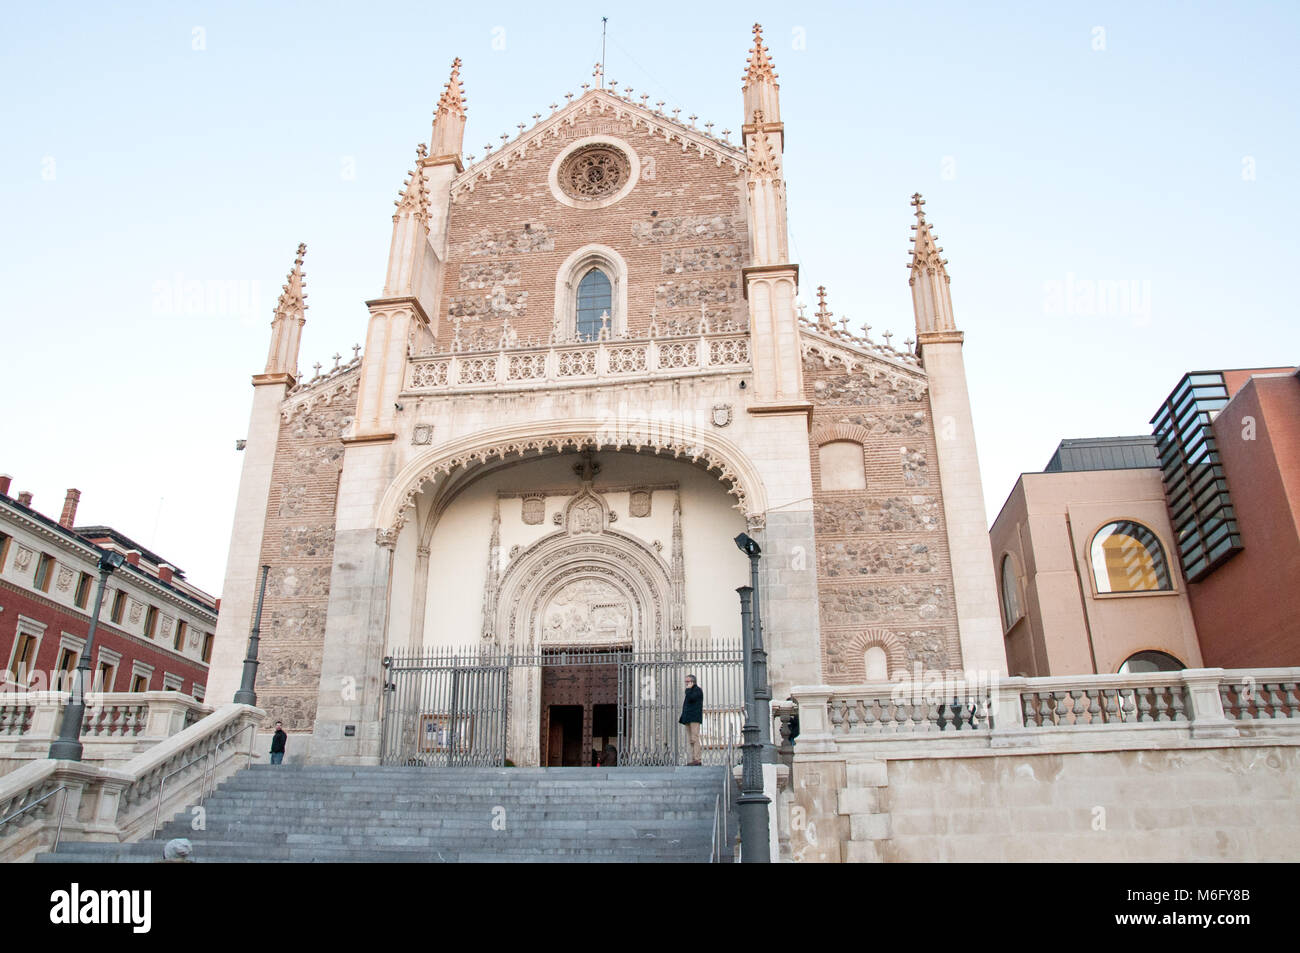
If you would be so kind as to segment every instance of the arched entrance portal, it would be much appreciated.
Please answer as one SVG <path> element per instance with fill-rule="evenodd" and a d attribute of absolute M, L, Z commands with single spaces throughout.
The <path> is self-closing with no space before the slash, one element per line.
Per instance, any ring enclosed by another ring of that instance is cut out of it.
<path fill-rule="evenodd" d="M 699 677 L 716 663 L 717 736 L 722 739 L 722 709 L 732 705 L 730 679 L 740 668 L 730 660 L 740 642 L 737 586 L 748 582 L 747 565 L 731 540 L 746 524 L 727 489 L 706 469 L 659 455 L 590 450 L 487 464 L 447 485 L 432 486 L 414 498 L 416 517 L 398 540 L 388 630 L 389 654 L 472 657 L 478 670 L 502 664 L 501 688 L 492 673 L 482 676 L 492 699 L 480 702 L 461 666 L 458 694 L 448 691 L 441 707 L 475 705 L 474 725 L 485 725 L 514 764 L 591 764 L 617 736 L 626 739 L 639 763 L 663 763 L 676 750 L 684 665 Z M 430 724 L 456 723 L 451 712 L 422 712 Z M 499 727 L 491 707 L 502 712 Z"/>
<path fill-rule="evenodd" d="M 575 766 L 616 761 L 620 726 L 630 720 L 625 691 L 620 696 L 619 665 L 625 656 L 674 647 L 673 619 L 677 619 L 676 645 L 682 647 L 683 587 L 674 592 L 673 576 L 682 574 L 680 494 L 673 494 L 674 567 L 642 540 L 611 528 L 617 515 L 592 483 L 599 468 L 589 452 L 574 469 L 582 482 L 579 490 L 555 515 L 558 528 L 516 555 L 485 603 L 495 604 L 495 622 L 485 626 L 484 637 L 496 647 L 536 659 L 536 665 L 518 668 L 510 675 L 516 718 L 510 737 L 511 757 L 516 763 Z"/>

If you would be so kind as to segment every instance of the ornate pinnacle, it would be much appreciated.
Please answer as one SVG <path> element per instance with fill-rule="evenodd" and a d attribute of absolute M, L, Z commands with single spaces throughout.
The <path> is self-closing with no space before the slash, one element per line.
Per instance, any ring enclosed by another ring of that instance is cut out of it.
<path fill-rule="evenodd" d="M 307 296 L 303 288 L 304 275 L 302 271 L 307 245 L 304 243 L 299 243 L 293 267 L 288 274 L 275 310 L 276 317 L 285 317 L 305 311 L 305 300 Z"/>
<path fill-rule="evenodd" d="M 446 114 L 464 117 L 466 113 L 465 104 L 467 100 L 463 94 L 463 84 L 460 78 L 461 59 L 457 57 L 453 62 L 450 77 L 439 100 L 435 111 L 436 115 Z"/>
<path fill-rule="evenodd" d="M 826 306 L 826 291 L 825 286 L 818 286 L 817 292 L 818 300 L 818 309 L 815 315 L 820 330 L 827 331 L 831 330 L 832 325 L 830 320 L 833 316 L 833 312 L 829 311 Z"/>
<path fill-rule="evenodd" d="M 394 203 L 397 209 L 393 217 L 394 222 L 404 213 L 412 213 L 417 220 L 428 222 L 428 204 L 427 185 L 422 160 L 427 157 L 427 147 L 421 142 L 417 147 L 415 169 L 408 173 L 409 177 L 404 183 L 403 191 Z"/>
<path fill-rule="evenodd" d="M 744 79 L 746 86 L 757 80 L 769 78 L 773 79 L 777 78 L 768 50 L 763 42 L 761 24 L 755 23 L 753 27 L 754 41 L 754 46 L 751 50 Z"/>
<path fill-rule="evenodd" d="M 923 207 L 926 203 L 919 192 L 912 195 L 911 200 L 911 205 L 916 209 L 915 213 L 919 223 L 924 224 L 925 222 Z"/>

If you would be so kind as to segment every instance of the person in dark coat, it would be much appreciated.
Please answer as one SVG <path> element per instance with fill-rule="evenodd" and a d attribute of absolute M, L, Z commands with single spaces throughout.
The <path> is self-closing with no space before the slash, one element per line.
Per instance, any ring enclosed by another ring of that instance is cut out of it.
<path fill-rule="evenodd" d="M 278 765 L 282 763 L 284 756 L 287 739 L 287 734 L 282 727 L 282 722 L 277 721 L 275 724 L 275 731 L 273 735 L 270 753 L 270 763 L 274 765 Z"/>
<path fill-rule="evenodd" d="M 693 675 L 687 675 L 685 681 L 686 686 L 683 707 L 679 722 L 686 727 L 689 752 L 689 765 L 701 765 L 701 750 L 700 732 L 703 710 L 703 693 Z"/>

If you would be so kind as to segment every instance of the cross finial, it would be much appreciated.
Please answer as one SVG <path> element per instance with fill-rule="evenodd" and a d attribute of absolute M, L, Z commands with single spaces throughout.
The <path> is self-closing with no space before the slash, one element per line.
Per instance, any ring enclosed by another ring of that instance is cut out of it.
<path fill-rule="evenodd" d="M 597 62 L 592 73 L 593 77 L 597 79 L 598 85 L 602 84 L 603 72 L 603 65 L 599 62 Z"/>
<path fill-rule="evenodd" d="M 924 213 L 923 208 L 925 201 L 919 192 L 912 195 L 911 200 L 911 204 L 916 210 L 916 215 L 919 221 L 924 222 Z"/>
<path fill-rule="evenodd" d="M 315 377 L 321 377 L 320 373 L 322 366 L 321 362 L 317 362 L 312 365 L 315 371 Z"/>
<path fill-rule="evenodd" d="M 335 369 L 338 369 L 342 356 L 340 353 L 336 352 L 332 357 L 335 363 Z"/>
<path fill-rule="evenodd" d="M 362 347 L 359 343 L 353 345 L 352 349 L 354 352 L 354 361 L 359 360 L 359 355 Z"/>

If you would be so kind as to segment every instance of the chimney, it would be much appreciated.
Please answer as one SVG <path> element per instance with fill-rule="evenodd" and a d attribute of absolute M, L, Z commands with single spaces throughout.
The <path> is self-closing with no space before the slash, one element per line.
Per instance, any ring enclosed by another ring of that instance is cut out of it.
<path fill-rule="evenodd" d="M 69 488 L 66 493 L 65 501 L 59 522 L 61 526 L 70 529 L 73 527 L 80 497 L 80 490 L 73 488 Z"/>
<path fill-rule="evenodd" d="M 32 499 L 33 495 L 31 491 L 20 491 L 16 500 L 22 505 L 29 508 L 31 507 Z"/>
<path fill-rule="evenodd" d="M 131 565 L 137 567 L 139 566 L 141 554 L 139 550 L 136 550 L 128 550 L 125 555 L 127 562 Z"/>
<path fill-rule="evenodd" d="M 175 569 L 176 568 L 166 563 L 160 563 L 158 567 L 158 576 L 159 580 L 165 583 L 172 583 Z"/>
<path fill-rule="evenodd" d="M 11 475 L 7 474 L 0 474 L 0 495 L 9 496 L 12 479 Z"/>

